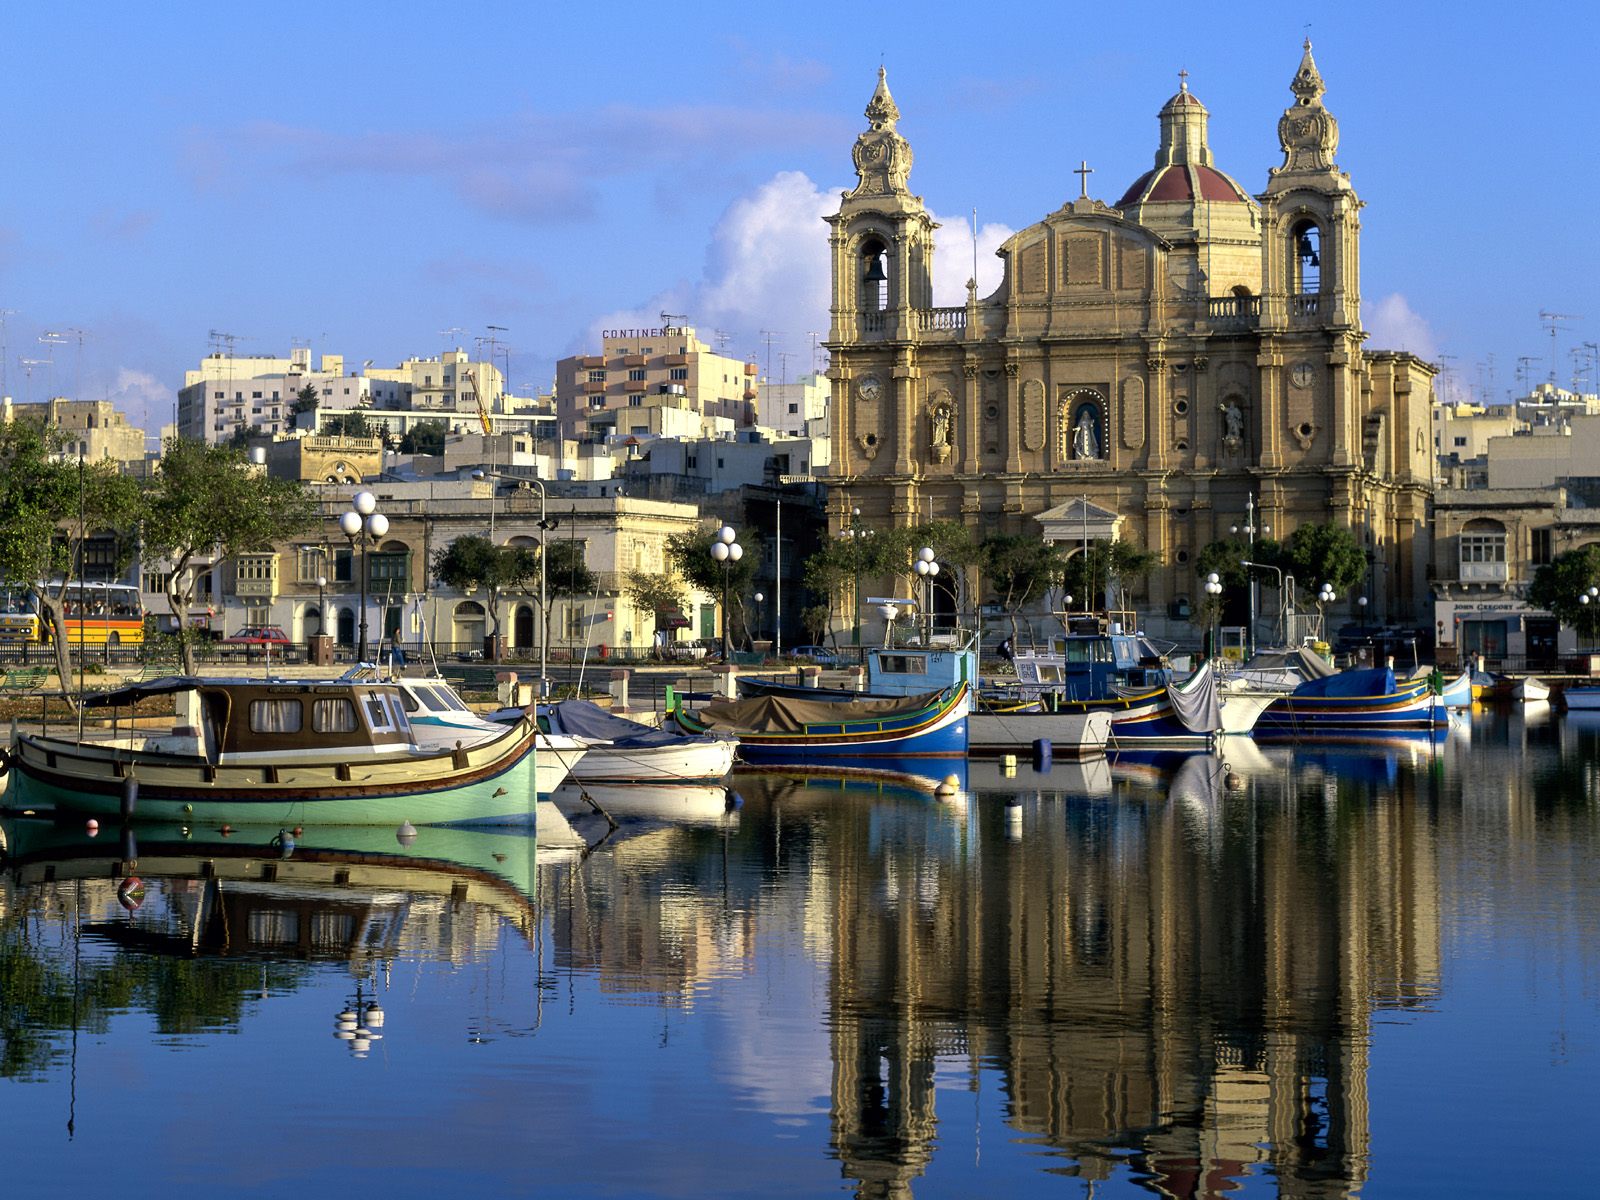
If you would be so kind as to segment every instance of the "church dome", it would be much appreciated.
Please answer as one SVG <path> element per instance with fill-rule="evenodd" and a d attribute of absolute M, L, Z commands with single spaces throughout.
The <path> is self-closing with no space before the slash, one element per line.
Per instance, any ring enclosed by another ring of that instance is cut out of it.
<path fill-rule="evenodd" d="M 1148 171 L 1137 179 L 1116 204 L 1117 209 L 1137 204 L 1168 201 L 1191 202 L 1197 200 L 1250 203 L 1250 197 L 1238 183 L 1222 172 L 1210 166 L 1190 164 L 1168 164 Z"/>
<path fill-rule="evenodd" d="M 1179 92 L 1173 95 L 1160 110 L 1161 139 L 1154 167 L 1135 180 L 1115 206 L 1123 209 L 1148 203 L 1194 203 L 1198 201 L 1253 203 L 1251 197 L 1237 182 L 1214 166 L 1207 138 L 1208 113 L 1203 104 L 1188 90 L 1186 77 Z"/>

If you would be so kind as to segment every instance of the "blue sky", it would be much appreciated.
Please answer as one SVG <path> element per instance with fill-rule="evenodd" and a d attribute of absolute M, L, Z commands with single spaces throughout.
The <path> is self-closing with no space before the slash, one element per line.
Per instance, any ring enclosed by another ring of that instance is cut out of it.
<path fill-rule="evenodd" d="M 385 365 L 506 327 L 514 386 L 549 385 L 554 359 L 594 344 L 594 330 L 675 311 L 765 364 L 772 330 L 772 375 L 807 369 L 812 331 L 826 331 L 826 240 L 820 217 L 852 179 L 849 152 L 882 59 L 917 159 L 911 183 L 946 224 L 937 299 L 956 304 L 972 258 L 963 224 L 977 207 L 987 276 L 990 246 L 1077 195 L 1079 159 L 1093 166 L 1091 193 L 1112 202 L 1151 163 L 1160 108 L 1184 67 L 1209 112 L 1217 164 L 1256 193 L 1279 158 L 1275 132 L 1307 21 L 1341 135 L 1339 158 L 1363 198 L 1363 291 L 1372 343 L 1449 356 L 1462 392 L 1494 382 L 1497 395 L 1516 385 L 1519 355 L 1544 379 L 1552 350 L 1539 311 L 1579 315 L 1558 336 L 1558 375 L 1570 379 L 1573 347 L 1600 340 L 1594 207 L 1600 160 L 1587 94 L 1600 53 L 1595 5 L 1304 6 L 1273 21 L 1257 6 L 1176 7 L 1014 6 L 734 5 L 301 4 L 11 5 L 0 11 L 0 137 L 10 164 L 0 195 L 0 305 L 6 316 L 6 391 L 21 400 L 55 393 L 114 398 L 151 426 L 167 419 L 183 372 L 209 351 L 210 330 L 234 333 L 238 353 L 284 354 L 293 343 Z M 65 345 L 39 342 L 45 331 L 70 331 Z"/>

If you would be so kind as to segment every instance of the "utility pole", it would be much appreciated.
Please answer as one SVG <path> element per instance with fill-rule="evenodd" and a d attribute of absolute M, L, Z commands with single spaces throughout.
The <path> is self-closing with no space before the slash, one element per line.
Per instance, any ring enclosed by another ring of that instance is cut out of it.
<path fill-rule="evenodd" d="M 770 381 L 771 371 L 772 347 L 775 340 L 782 336 L 781 332 L 776 331 L 760 330 L 760 335 L 766 342 L 766 366 L 765 377 Z"/>

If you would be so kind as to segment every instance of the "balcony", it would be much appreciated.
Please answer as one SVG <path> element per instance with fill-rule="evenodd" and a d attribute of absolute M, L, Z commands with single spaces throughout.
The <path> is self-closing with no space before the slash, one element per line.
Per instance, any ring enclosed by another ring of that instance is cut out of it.
<path fill-rule="evenodd" d="M 1301 318 L 1318 316 L 1321 310 L 1321 294 L 1307 294 L 1293 295 L 1289 297 L 1289 313 L 1291 317 Z"/>
<path fill-rule="evenodd" d="M 1460 562 L 1459 567 L 1459 581 L 1463 583 L 1494 584 L 1505 584 L 1509 579 L 1508 563 L 1501 562 Z"/>
<path fill-rule="evenodd" d="M 1257 296 L 1210 297 L 1207 301 L 1207 319 L 1214 325 L 1225 328 L 1253 328 L 1259 322 L 1261 301 Z"/>
<path fill-rule="evenodd" d="M 605 382 L 601 381 L 585 381 L 582 386 L 583 392 L 588 395 L 593 395 L 604 394 L 607 386 Z"/>
<path fill-rule="evenodd" d="M 942 332 L 964 333 L 967 325 L 967 311 L 965 307 L 942 307 L 921 310 L 916 315 L 918 330 L 923 333 Z"/>

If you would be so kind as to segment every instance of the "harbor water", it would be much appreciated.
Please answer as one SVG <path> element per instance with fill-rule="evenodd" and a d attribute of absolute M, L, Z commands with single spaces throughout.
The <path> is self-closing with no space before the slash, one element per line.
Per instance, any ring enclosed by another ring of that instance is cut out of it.
<path fill-rule="evenodd" d="M 601 789 L 541 806 L 538 835 L 421 829 L 407 845 L 391 831 L 217 831 L 153 826 L 123 834 L 10 819 L 0 877 L 0 1146 L 14 1194 L 154 1193 L 192 1187 L 244 1197 L 353 1193 L 407 1196 L 1534 1196 L 1576 1192 L 1600 1070 L 1600 719 L 1532 710 L 1475 713 L 1440 744 L 1229 746 L 1223 754 L 1002 768 L 973 762 L 953 795 L 920 783 L 777 772 L 736 774 L 729 789 Z"/>

